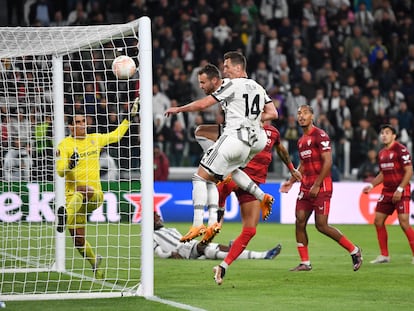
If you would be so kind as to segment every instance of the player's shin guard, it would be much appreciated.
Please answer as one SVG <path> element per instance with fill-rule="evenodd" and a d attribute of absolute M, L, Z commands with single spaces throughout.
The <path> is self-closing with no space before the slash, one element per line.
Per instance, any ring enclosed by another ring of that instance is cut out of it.
<path fill-rule="evenodd" d="M 203 224 L 204 208 L 207 204 L 208 196 L 207 185 L 207 181 L 196 174 L 194 174 L 192 180 L 193 188 L 192 195 L 194 208 L 193 227 L 197 227 Z"/>
<path fill-rule="evenodd" d="M 239 169 L 238 169 L 232 172 L 232 178 L 235 183 L 242 189 L 250 193 L 254 196 L 260 201 L 262 201 L 265 194 L 257 185 L 246 173 Z"/>
<path fill-rule="evenodd" d="M 213 225 L 217 220 L 218 216 L 217 215 L 218 205 L 219 195 L 216 184 L 212 182 L 207 182 L 207 204 L 209 212 L 208 225 L 209 226 Z"/>

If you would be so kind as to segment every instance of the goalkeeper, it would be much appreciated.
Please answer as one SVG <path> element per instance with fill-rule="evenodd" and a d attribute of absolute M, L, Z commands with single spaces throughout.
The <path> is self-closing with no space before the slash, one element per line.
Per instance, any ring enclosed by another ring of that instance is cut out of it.
<path fill-rule="evenodd" d="M 66 210 L 63 206 L 58 209 L 58 222 L 57 231 L 63 232 L 65 223 L 74 241 L 74 245 L 82 256 L 90 262 L 96 279 L 104 279 L 104 271 L 100 265 L 103 258 L 99 255 L 96 256 L 91 246 L 85 237 L 85 227 L 87 219 L 87 214 L 102 205 L 104 197 L 101 186 L 100 179 L 100 168 L 99 161 L 101 149 L 105 146 L 109 144 L 118 142 L 125 134 L 129 127 L 129 121 L 126 117 L 114 131 L 104 134 L 97 133 L 87 134 L 87 128 L 86 117 L 84 111 L 75 111 L 74 116 L 68 117 L 68 123 L 71 134 L 71 136 L 64 138 L 59 144 L 57 150 L 57 172 L 59 176 L 65 178 Z M 134 118 L 139 108 L 139 98 L 134 101 L 129 115 Z"/>

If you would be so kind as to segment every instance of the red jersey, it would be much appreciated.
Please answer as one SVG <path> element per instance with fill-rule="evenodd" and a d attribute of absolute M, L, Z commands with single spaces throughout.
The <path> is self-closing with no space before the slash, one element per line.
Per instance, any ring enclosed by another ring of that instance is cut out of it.
<path fill-rule="evenodd" d="M 383 188 L 382 193 L 386 196 L 393 196 L 393 195 L 403 178 L 404 174 L 404 167 L 407 166 L 412 165 L 411 157 L 406 147 L 402 144 L 398 142 L 394 142 L 389 148 L 384 148 L 379 152 L 378 156 L 379 168 L 383 175 Z M 403 196 L 410 196 L 410 183 L 404 188 Z"/>
<path fill-rule="evenodd" d="M 308 192 L 314 183 L 321 171 L 323 163 L 322 154 L 327 152 L 331 153 L 332 152 L 330 139 L 326 132 L 317 127 L 312 127 L 308 133 L 303 135 L 297 142 L 301 165 L 302 177 L 300 191 Z M 328 193 L 332 193 L 332 181 L 330 172 L 325 178 L 320 187 L 320 192 Z"/>
<path fill-rule="evenodd" d="M 243 170 L 254 182 L 259 183 L 265 183 L 268 171 L 268 168 L 272 160 L 272 152 L 274 144 L 280 144 L 280 134 L 278 130 L 274 127 L 270 125 L 264 125 L 264 129 L 266 133 L 267 137 L 267 141 L 266 145 L 262 151 L 255 155 L 249 162 Z"/>

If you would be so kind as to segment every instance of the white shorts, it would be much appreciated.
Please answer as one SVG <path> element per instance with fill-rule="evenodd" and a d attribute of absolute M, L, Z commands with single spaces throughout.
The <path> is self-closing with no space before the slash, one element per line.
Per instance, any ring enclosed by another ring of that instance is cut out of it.
<path fill-rule="evenodd" d="M 190 241 L 185 243 L 181 243 L 177 249 L 178 254 L 183 258 L 186 259 L 195 259 L 199 257 L 200 255 L 197 250 L 197 246 L 196 248 L 198 241 L 196 240 L 192 240 Z"/>
<path fill-rule="evenodd" d="M 228 135 L 225 131 L 223 134 L 206 152 L 199 163 L 212 175 L 219 179 L 221 179 L 239 167 L 243 167 L 259 152 L 265 147 L 267 141 L 267 137 L 263 129 L 261 129 L 255 134 L 255 139 L 251 141 L 251 145 L 247 142 L 241 140 L 235 135 Z"/>

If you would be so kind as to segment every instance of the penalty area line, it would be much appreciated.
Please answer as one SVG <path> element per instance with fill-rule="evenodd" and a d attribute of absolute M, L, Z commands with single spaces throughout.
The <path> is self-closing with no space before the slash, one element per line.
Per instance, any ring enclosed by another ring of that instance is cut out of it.
<path fill-rule="evenodd" d="M 189 305 L 184 304 L 168 300 L 163 299 L 155 296 L 150 296 L 152 297 L 144 297 L 148 300 L 172 306 L 183 310 L 196 311 L 205 311 L 207 310 L 203 309 Z"/>

